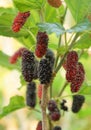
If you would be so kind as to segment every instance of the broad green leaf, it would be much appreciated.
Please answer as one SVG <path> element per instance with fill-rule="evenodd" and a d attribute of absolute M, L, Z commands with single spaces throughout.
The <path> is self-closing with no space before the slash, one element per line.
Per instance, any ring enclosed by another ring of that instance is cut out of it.
<path fill-rule="evenodd" d="M 74 32 L 78 32 L 91 31 L 91 22 L 87 21 L 89 20 L 84 20 L 83 22 L 79 23 L 70 29 L 69 29 L 66 31 L 70 33 Z"/>
<path fill-rule="evenodd" d="M 8 69 L 18 69 L 19 70 L 20 69 L 19 65 L 20 66 L 18 61 L 16 64 L 11 64 L 9 63 L 9 59 L 10 57 L 5 54 L 4 53 L 0 51 L 0 66 L 4 67 Z"/>
<path fill-rule="evenodd" d="M 83 20 L 85 16 L 87 16 L 88 13 L 91 12 L 91 0 L 65 0 L 65 1 L 73 16 L 76 22 L 78 23 Z"/>
<path fill-rule="evenodd" d="M 52 22 L 50 21 L 55 22 L 59 22 L 60 23 L 61 18 L 63 15 L 65 11 L 63 4 L 60 8 L 57 8 L 59 9 L 53 8 L 48 4 L 46 4 L 45 11 L 45 16 L 46 22 Z M 50 13 L 49 14 L 49 12 L 50 12 Z"/>
<path fill-rule="evenodd" d="M 89 48 L 91 45 L 91 34 L 84 34 L 75 44 L 74 48 L 85 49 Z"/>
<path fill-rule="evenodd" d="M 19 9 L 17 10 L 24 12 L 24 11 L 28 11 L 32 9 L 40 9 L 42 5 L 44 0 L 13 0 L 14 5 Z"/>
<path fill-rule="evenodd" d="M 57 23 L 39 23 L 37 24 L 39 28 L 41 31 L 45 31 L 49 34 L 54 33 L 56 33 L 57 36 L 61 35 L 65 33 L 65 30 L 63 26 Z"/>
<path fill-rule="evenodd" d="M 1 118 L 9 114 L 14 111 L 25 107 L 24 98 L 21 96 L 16 95 L 16 96 L 11 97 L 10 100 L 9 104 L 7 106 L 3 107 L 0 113 L 0 118 Z"/>

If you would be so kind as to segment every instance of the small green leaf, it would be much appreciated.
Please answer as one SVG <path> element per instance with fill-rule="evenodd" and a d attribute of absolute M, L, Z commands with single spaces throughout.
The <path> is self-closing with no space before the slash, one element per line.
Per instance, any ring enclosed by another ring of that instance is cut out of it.
<path fill-rule="evenodd" d="M 57 36 L 61 35 L 65 33 L 65 30 L 63 26 L 57 23 L 39 23 L 37 24 L 39 28 L 41 31 L 45 31 L 49 34 L 54 33 L 56 33 Z"/>
<path fill-rule="evenodd" d="M 69 29 L 66 31 L 70 33 L 77 32 L 90 31 L 91 31 L 91 22 L 87 21 L 89 20 L 84 20 L 83 22 L 79 23 L 70 29 Z"/>
<path fill-rule="evenodd" d="M 88 49 L 91 45 L 91 38 L 90 34 L 84 34 L 75 44 L 74 48 L 84 49 Z"/>
<path fill-rule="evenodd" d="M 19 67 L 19 63 L 18 62 L 15 64 L 11 64 L 9 63 L 9 59 L 10 57 L 5 54 L 4 53 L 0 51 L 0 66 L 10 69 L 19 69 L 17 70 L 21 69 Z"/>
<path fill-rule="evenodd" d="M 21 96 L 16 95 L 16 96 L 10 98 L 10 102 L 7 106 L 3 107 L 0 113 L 0 118 L 1 118 L 16 110 L 20 109 L 25 107 L 24 98 Z"/>
<path fill-rule="evenodd" d="M 43 0 L 13 0 L 14 5 L 19 9 L 17 10 L 24 12 L 24 11 L 28 11 L 32 9 L 40 9 L 43 3 Z"/>

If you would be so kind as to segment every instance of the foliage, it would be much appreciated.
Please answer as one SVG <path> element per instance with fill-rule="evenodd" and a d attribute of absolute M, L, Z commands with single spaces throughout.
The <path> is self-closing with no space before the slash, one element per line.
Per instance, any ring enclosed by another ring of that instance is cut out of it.
<path fill-rule="evenodd" d="M 36 39 L 36 35 L 38 31 L 46 32 L 49 36 L 49 43 L 48 47 L 54 51 L 56 57 L 56 61 L 57 63 L 55 65 L 54 70 L 56 73 L 56 69 L 60 70 L 57 74 L 55 79 L 54 80 L 52 88 L 53 88 L 52 93 L 53 91 L 53 98 L 57 97 L 58 101 L 61 98 L 57 96 L 58 93 L 62 87 L 65 81 L 63 76 L 61 76 L 62 72 L 64 72 L 63 68 L 61 69 L 63 61 L 61 60 L 63 55 L 67 53 L 70 49 L 73 49 L 81 52 L 85 52 L 83 55 L 83 59 L 86 59 L 85 58 L 84 54 L 87 54 L 88 50 L 91 46 L 91 22 L 88 18 L 88 15 L 91 14 L 91 0 L 65 0 L 65 4 L 63 3 L 61 7 L 57 9 L 52 7 L 48 4 L 46 0 L 23 0 L 21 1 L 17 0 L 13 0 L 13 3 L 14 7 L 6 8 L 0 7 L 0 34 L 1 36 L 10 37 L 14 38 L 21 43 L 23 47 L 25 47 L 34 51 L 35 49 Z M 18 96 L 11 97 L 9 105 L 3 107 L 0 114 L 0 118 L 1 118 L 14 111 L 25 107 L 24 98 L 21 96 L 16 95 Z M 19 11 L 21 12 L 30 11 L 30 16 L 24 26 L 21 28 L 20 32 L 16 33 L 12 31 L 12 27 L 13 21 L 15 17 Z M 4 67 L 10 70 L 14 70 L 15 69 L 20 72 L 20 65 L 19 61 L 15 64 L 13 65 L 9 63 L 9 56 L 0 51 L 0 66 Z M 69 21 L 69 18 L 67 14 L 67 10 L 69 10 L 72 15 L 75 22 L 75 25 L 70 28 L 68 26 L 68 30 L 65 26 L 65 17 L 67 16 Z M 80 92 L 79 93 L 86 96 L 91 95 L 91 84 L 89 85 L 88 86 L 87 81 L 85 81 Z M 91 109 L 88 109 L 88 113 L 85 109 L 79 113 L 79 117 L 85 117 L 91 113 Z M 72 94 L 69 89 L 69 85 L 68 84 L 66 90 L 65 88 L 66 93 L 67 93 L 72 96 Z M 26 84 L 22 76 L 21 75 L 20 78 L 22 86 Z M 82 60 L 83 64 L 85 60 Z M 87 72 L 85 73 L 89 73 L 88 69 Z M 89 58 L 88 62 L 90 60 L 90 56 Z M 89 62 L 88 63 L 88 68 L 89 66 Z M 88 75 L 91 76 L 91 74 Z"/>

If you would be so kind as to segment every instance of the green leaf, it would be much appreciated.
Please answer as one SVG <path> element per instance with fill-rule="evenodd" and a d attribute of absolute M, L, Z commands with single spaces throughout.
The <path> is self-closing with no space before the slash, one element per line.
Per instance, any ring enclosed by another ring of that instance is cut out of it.
<path fill-rule="evenodd" d="M 65 1 L 73 16 L 76 22 L 78 23 L 83 20 L 85 16 L 87 16 L 88 13 L 91 12 L 91 0 L 65 0 Z"/>
<path fill-rule="evenodd" d="M 90 34 L 84 34 L 75 44 L 74 48 L 84 49 L 88 49 L 91 45 L 91 38 Z"/>
<path fill-rule="evenodd" d="M 39 23 L 37 24 L 39 28 L 41 31 L 45 31 L 49 34 L 54 33 L 56 33 L 57 36 L 59 36 L 65 33 L 65 30 L 63 26 L 57 23 Z"/>
<path fill-rule="evenodd" d="M 21 69 L 18 67 L 20 66 L 18 61 L 16 64 L 11 64 L 9 63 L 9 59 L 10 57 L 5 54 L 4 53 L 0 51 L 0 66 L 7 68 L 11 70 L 12 69 L 19 69 L 17 70 Z"/>
<path fill-rule="evenodd" d="M 70 33 L 77 32 L 90 31 L 91 29 L 91 22 L 87 21 L 89 20 L 84 20 L 83 22 L 79 23 L 70 29 L 69 29 L 66 31 Z"/>
<path fill-rule="evenodd" d="M 15 95 L 17 96 L 14 96 L 10 98 L 10 102 L 7 106 L 3 107 L 0 114 L 0 118 L 1 118 L 9 114 L 14 111 L 25 107 L 24 98 L 21 96 Z"/>
<path fill-rule="evenodd" d="M 86 109 L 81 109 L 81 110 L 78 114 L 79 117 L 81 118 L 85 118 L 89 116 L 90 114 L 91 116 L 91 108 L 84 108 Z"/>
<path fill-rule="evenodd" d="M 12 9 L 8 8 L 10 9 L 7 8 L 2 10 L 2 8 L 0 8 L 2 11 L 2 13 L 0 15 L 0 35 L 11 37 L 16 37 L 27 36 L 30 34 L 28 32 L 23 29 L 25 28 L 22 28 L 20 32 L 16 33 L 12 31 L 12 24 L 17 12 L 16 13 L 16 9 L 15 11 L 14 9 L 12 13 Z"/>
<path fill-rule="evenodd" d="M 14 5 L 18 8 L 18 10 L 23 12 L 28 11 L 32 9 L 40 9 L 43 3 L 43 0 L 13 0 Z"/>

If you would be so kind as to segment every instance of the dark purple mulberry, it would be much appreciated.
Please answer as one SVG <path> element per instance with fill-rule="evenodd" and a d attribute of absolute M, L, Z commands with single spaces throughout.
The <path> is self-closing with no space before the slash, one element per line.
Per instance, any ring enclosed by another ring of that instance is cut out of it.
<path fill-rule="evenodd" d="M 56 102 L 54 100 L 50 100 L 48 103 L 48 110 L 51 112 L 55 110 L 55 108 L 57 108 Z"/>
<path fill-rule="evenodd" d="M 50 63 L 50 66 L 53 68 L 55 60 L 55 57 L 53 52 L 51 51 L 53 50 L 47 49 L 46 56 L 45 54 L 46 59 L 48 59 Z"/>
<path fill-rule="evenodd" d="M 62 130 L 60 126 L 56 126 L 52 129 L 55 130 Z"/>
<path fill-rule="evenodd" d="M 50 82 L 52 75 L 52 69 L 48 60 L 46 59 L 42 59 L 39 64 L 39 74 L 38 72 L 39 79 L 41 83 L 41 84 L 45 84 L 50 83 Z"/>
<path fill-rule="evenodd" d="M 26 98 L 26 104 L 29 106 L 34 108 L 36 104 L 36 84 L 33 82 L 32 82 L 27 85 Z"/>
<path fill-rule="evenodd" d="M 25 81 L 30 82 L 31 82 L 34 76 L 35 66 L 35 61 L 34 54 L 28 50 L 27 49 L 23 51 L 22 56 L 22 74 L 25 80 Z"/>
<path fill-rule="evenodd" d="M 82 106 L 85 101 L 85 97 L 81 95 L 74 95 L 73 98 L 72 108 L 72 112 L 75 113 L 79 112 L 82 107 Z"/>
<path fill-rule="evenodd" d="M 60 112 L 57 108 L 56 110 L 52 112 L 49 114 L 51 119 L 51 120 L 56 121 L 58 121 L 59 120 L 61 115 L 60 116 Z"/>

